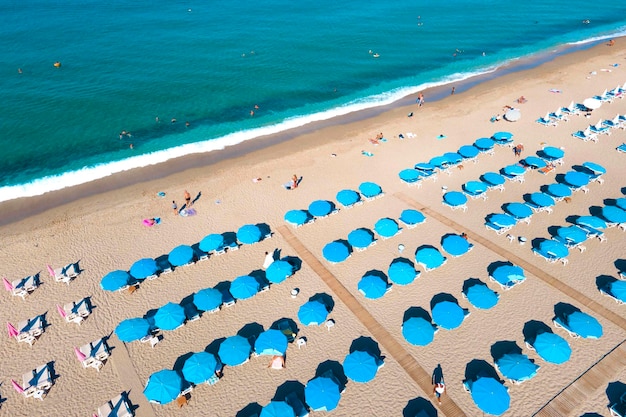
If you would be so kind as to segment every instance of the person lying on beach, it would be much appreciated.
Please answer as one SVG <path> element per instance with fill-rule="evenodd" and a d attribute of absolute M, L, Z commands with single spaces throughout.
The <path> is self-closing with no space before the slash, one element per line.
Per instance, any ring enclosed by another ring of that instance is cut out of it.
<path fill-rule="evenodd" d="M 277 355 L 273 356 L 268 366 L 268 368 L 277 369 L 281 369 L 286 367 L 285 365 L 284 356 L 280 356 Z"/>
<path fill-rule="evenodd" d="M 517 103 L 521 103 L 520 104 L 528 102 L 527 101 L 527 100 L 524 96 L 520 96 L 517 100 Z"/>
<path fill-rule="evenodd" d="M 292 183 L 291 188 L 294 189 L 298 187 L 299 180 L 296 174 L 294 174 L 291 181 L 292 181 Z"/>

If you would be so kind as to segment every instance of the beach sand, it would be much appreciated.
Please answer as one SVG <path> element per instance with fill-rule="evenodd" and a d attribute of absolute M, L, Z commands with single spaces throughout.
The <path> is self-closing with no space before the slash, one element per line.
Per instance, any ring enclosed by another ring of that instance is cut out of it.
<path fill-rule="evenodd" d="M 123 391 L 128 392 L 137 416 L 250 416 L 273 399 L 291 391 L 302 393 L 304 385 L 319 372 L 340 367 L 354 340 L 365 337 L 377 344 L 386 361 L 374 380 L 364 385 L 349 381 L 334 416 L 413 416 L 424 406 L 431 415 L 483 415 L 462 387 L 468 363 L 479 359 L 493 365 L 492 348 L 497 342 L 512 341 L 541 366 L 536 377 L 517 386 L 507 382 L 512 404 L 506 416 L 531 416 L 626 340 L 624 306 L 600 294 L 595 281 L 605 275 L 617 277 L 615 261 L 626 258 L 626 235 L 618 227 L 606 230 L 607 242 L 587 241 L 585 253 L 571 249 L 568 265 L 549 263 L 531 253 L 531 240 L 550 237 L 550 226 L 568 225 L 567 216 L 588 214 L 590 209 L 625 194 L 625 158 L 614 149 L 626 140 L 626 130 L 615 130 L 595 143 L 574 139 L 570 134 L 600 120 L 626 113 L 626 100 L 619 99 L 594 111 L 591 117 L 575 116 L 555 127 L 544 127 L 534 121 L 546 113 L 625 83 L 626 40 L 620 38 L 613 47 L 601 46 L 562 56 L 531 70 L 516 72 L 464 89 L 457 85 L 455 95 L 435 102 L 399 108 L 352 123 L 331 125 L 312 131 L 308 129 L 295 139 L 216 162 L 206 155 L 206 165 L 161 178 L 158 167 L 123 174 L 64 192 L 73 193 L 72 202 L 2 226 L 1 273 L 10 280 L 40 272 L 43 284 L 23 301 L 7 292 L 0 307 L 3 319 L 13 323 L 45 312 L 49 327 L 32 347 L 5 336 L 0 342 L 4 358 L 0 372 L 1 416 L 86 416 Z M 298 308 L 319 292 L 332 296 L 334 328 L 297 326 L 307 342 L 305 347 L 289 346 L 285 370 L 268 370 L 269 357 L 256 357 L 240 367 L 225 367 L 224 376 L 215 386 L 200 385 L 192 393 L 188 405 L 178 411 L 176 404 L 149 405 L 141 392 L 148 377 L 160 369 L 178 367 L 187 353 L 215 349 L 220 339 L 240 332 L 248 336 L 284 317 L 297 320 Z M 265 252 L 278 248 L 282 255 L 303 259 L 302 268 L 292 277 L 265 292 L 167 333 L 157 346 L 136 342 L 124 345 L 111 336 L 112 355 L 100 371 L 82 368 L 71 349 L 112 333 L 120 320 L 140 316 L 169 302 L 180 302 L 199 290 L 261 269 Z M 525 157 L 548 145 L 565 149 L 564 165 L 545 175 L 529 170 L 523 184 L 507 182 L 505 192 L 489 191 L 487 200 L 469 200 L 467 213 L 441 205 L 442 187 L 460 191 L 462 184 L 517 161 L 510 147 L 496 147 L 495 155 L 478 155 L 477 163 L 467 162 L 417 189 L 399 181 L 398 171 L 502 130 L 514 133 L 514 143 L 523 143 Z M 145 282 L 133 294 L 103 292 L 98 283 L 111 270 L 128 269 L 138 258 L 166 256 L 176 245 L 196 243 L 209 233 L 233 232 L 246 223 L 266 223 L 273 232 L 273 237 Z M 557 203 L 552 214 L 535 213 L 530 224 L 518 224 L 509 233 L 529 239 L 523 246 L 484 228 L 485 215 L 502 212 L 501 205 L 519 200 L 584 161 L 600 162 L 607 170 L 604 184 L 590 183 L 588 193 L 575 192 L 570 201 Z M 466 232 L 475 248 L 463 257 L 450 257 L 444 267 L 422 274 L 409 286 L 396 286 L 380 300 L 367 300 L 357 291 L 357 283 L 368 270 L 387 272 L 390 261 L 401 256 L 414 260 L 415 248 L 426 243 L 440 248 L 443 234 Z M 428 221 L 377 244 L 337 265 L 327 263 L 322 256 L 323 245 L 361 227 L 372 229 L 380 217 L 398 218 L 403 209 L 421 207 Z M 455 297 L 471 313 L 456 330 L 441 329 L 427 347 L 412 346 L 401 337 L 402 318 L 412 306 L 431 311 L 431 301 L 442 293 Z M 355 189 L 366 180 L 381 185 L 385 196 L 293 230 L 282 217 L 290 209 L 306 209 L 314 199 L 334 200 L 339 189 Z M 523 325 L 532 320 L 542 321 L 568 340 L 572 348 L 571 360 L 563 365 L 548 364 L 524 346 Z M 599 385 L 586 386 L 564 415 L 577 416 L 587 413 L 608 414 L 609 394 L 626 383 L 626 367 L 623 360 L 606 371 Z M 556 304 L 568 303 L 597 318 L 605 331 L 600 340 L 572 339 L 552 324 Z M 11 388 L 10 379 L 21 381 L 21 374 L 50 361 L 58 378 L 44 401 L 21 396 Z M 526 282 L 506 292 L 488 280 L 488 266 L 509 256 L 526 268 Z M 477 277 L 501 295 L 493 310 L 477 310 L 461 294 L 464 280 Z M 66 322 L 57 314 L 56 305 L 89 297 L 95 309 L 81 326 Z M 438 407 L 427 384 L 415 382 L 414 375 L 429 375 L 441 363 L 448 391 Z M 68 285 L 54 282 L 47 274 L 46 263 L 56 267 L 78 260 L 82 273 Z M 20 206 L 58 203 L 59 194 L 1 204 L 0 211 L 14 215 Z M 197 216 L 177 217 L 170 208 L 172 199 L 181 207 L 185 188 L 196 198 Z M 523 118 L 515 123 L 488 121 L 507 105 L 521 108 Z M 127 186 L 129 176 L 147 176 L 146 171 L 160 178 Z M 303 178 L 299 187 L 289 192 L 282 187 L 295 174 Z M 144 227 L 143 218 L 161 217 L 161 225 Z M 367 141 L 381 131 L 388 141 L 375 145 Z M 402 366 L 409 362 L 418 364 L 410 373 Z M 296 298 L 289 294 L 294 287 L 301 290 Z M 523 104 L 514 103 L 522 95 L 529 100 Z M 403 351 L 409 358 L 397 359 Z"/>

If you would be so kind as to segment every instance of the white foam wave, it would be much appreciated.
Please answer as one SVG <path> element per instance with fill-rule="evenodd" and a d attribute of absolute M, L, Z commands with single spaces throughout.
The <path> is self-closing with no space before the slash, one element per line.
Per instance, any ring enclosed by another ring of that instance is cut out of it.
<path fill-rule="evenodd" d="M 626 36 L 626 25 L 608 33 L 601 35 L 596 36 L 582 40 L 566 43 L 569 45 L 582 45 L 599 41 L 604 41 L 616 37 L 621 37 Z"/>

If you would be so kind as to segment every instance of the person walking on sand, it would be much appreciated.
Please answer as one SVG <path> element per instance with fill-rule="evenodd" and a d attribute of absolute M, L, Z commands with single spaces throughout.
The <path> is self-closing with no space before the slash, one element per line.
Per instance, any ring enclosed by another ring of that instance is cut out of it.
<path fill-rule="evenodd" d="M 439 405 L 441 405 L 441 395 L 445 393 L 446 389 L 445 384 L 442 382 L 435 384 L 433 391 L 433 393 L 436 397 Z"/>
<path fill-rule="evenodd" d="M 186 204 L 186 208 L 188 208 L 192 206 L 191 196 L 189 192 L 186 189 L 184 192 L 184 197 Z"/>
<path fill-rule="evenodd" d="M 451 90 L 451 95 L 454 95 L 455 93 L 455 86 L 453 86 Z"/>
<path fill-rule="evenodd" d="M 432 383 L 434 386 L 433 391 L 433 395 L 435 395 L 437 399 L 439 404 L 441 404 L 441 396 L 446 390 L 442 367 L 439 363 L 438 365 L 434 370 L 432 376 Z"/>
<path fill-rule="evenodd" d="M 418 107 L 421 107 L 424 103 L 424 97 L 423 93 L 420 92 L 418 95 L 417 101 Z"/>
<path fill-rule="evenodd" d="M 178 209 L 177 205 L 175 201 L 172 201 L 172 208 L 173 210 L 175 215 L 179 214 L 178 213 Z"/>

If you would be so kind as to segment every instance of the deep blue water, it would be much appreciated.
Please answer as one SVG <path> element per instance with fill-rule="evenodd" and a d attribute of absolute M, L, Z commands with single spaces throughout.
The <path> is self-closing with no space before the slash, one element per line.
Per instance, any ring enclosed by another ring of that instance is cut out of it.
<path fill-rule="evenodd" d="M 0 146 L 4 152 L 0 166 L 0 201 L 46 192 L 191 153 L 205 152 L 312 121 L 388 103 L 429 86 L 483 72 L 516 59 L 551 50 L 561 45 L 621 34 L 626 31 L 626 3 L 616 0 L 604 1 L 601 8 L 582 0 L 568 0 L 566 13 L 561 2 L 550 0 L 526 0 L 521 7 L 510 2 L 455 0 L 437 2 L 408 0 L 384 1 L 306 1 L 222 2 L 210 5 L 198 0 L 165 2 L 69 0 L 23 2 L 0 0 Z M 133 136 L 118 137 L 124 129 Z"/>

